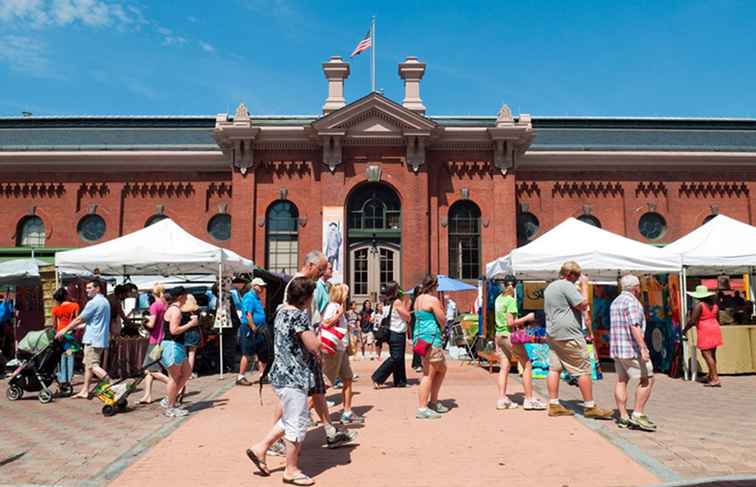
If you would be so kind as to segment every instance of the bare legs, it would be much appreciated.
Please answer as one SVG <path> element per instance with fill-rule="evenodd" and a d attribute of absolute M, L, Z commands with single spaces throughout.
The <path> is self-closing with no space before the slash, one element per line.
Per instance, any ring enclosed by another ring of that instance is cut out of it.
<path fill-rule="evenodd" d="M 93 374 L 99 379 L 103 379 L 109 376 L 106 371 L 98 365 L 91 367 L 85 367 L 82 389 L 73 397 L 80 398 L 87 398 L 90 388 L 91 379 Z"/>
<path fill-rule="evenodd" d="M 551 370 L 547 377 L 547 384 L 549 399 L 551 402 L 559 399 L 559 384 L 561 371 L 555 371 Z M 582 375 L 577 378 L 579 388 L 584 401 L 589 402 L 593 401 L 592 390 L 592 380 L 590 375 Z"/>
<path fill-rule="evenodd" d="M 154 380 L 167 384 L 169 379 L 166 375 L 160 372 L 153 372 L 145 371 L 146 378 L 145 379 L 144 393 L 143 397 L 139 401 L 139 403 L 144 403 L 148 404 L 152 402 L 152 398 L 151 393 Z"/>
<path fill-rule="evenodd" d="M 444 361 L 434 362 L 430 362 L 427 356 L 422 361 L 423 366 L 422 375 L 418 392 L 418 408 L 422 409 L 427 407 L 429 401 L 434 403 L 438 401 L 438 395 L 446 373 L 446 365 Z"/>
<path fill-rule="evenodd" d="M 701 354 L 706 362 L 708 370 L 708 381 L 709 385 L 715 385 L 720 383 L 717 369 L 716 356 L 716 349 L 712 349 L 708 350 L 701 350 Z"/>
<path fill-rule="evenodd" d="M 639 384 L 636 389 L 634 413 L 640 415 L 644 415 L 645 406 L 649 400 L 654 383 L 654 378 L 642 377 Z M 621 419 L 628 417 L 627 404 L 627 395 L 629 377 L 619 378 L 615 388 L 615 399 Z"/>
<path fill-rule="evenodd" d="M 168 370 L 169 374 L 169 378 L 166 386 L 168 403 L 169 407 L 176 407 L 176 398 L 180 390 L 183 389 L 191 373 L 187 360 L 183 362 L 183 363 L 171 366 Z"/>

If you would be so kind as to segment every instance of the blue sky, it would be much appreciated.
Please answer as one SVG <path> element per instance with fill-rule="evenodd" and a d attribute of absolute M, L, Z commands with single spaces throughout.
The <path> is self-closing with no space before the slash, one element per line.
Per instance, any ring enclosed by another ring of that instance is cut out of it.
<path fill-rule="evenodd" d="M 215 114 L 232 110 L 242 100 L 253 114 L 318 114 L 327 91 L 320 64 L 334 54 L 346 57 L 368 29 L 371 15 L 377 16 L 377 85 L 392 99 L 401 101 L 403 89 L 396 65 L 408 55 L 416 55 L 428 65 L 421 92 L 430 115 L 495 115 L 503 102 L 509 104 L 514 112 L 547 115 L 756 117 L 756 35 L 752 32 L 756 19 L 756 2 L 746 1 L 501 1 L 486 3 L 454 1 L 308 2 L 293 0 L 0 0 L 0 115 L 18 115 L 24 110 L 39 115 L 110 114 Z M 348 101 L 369 93 L 369 56 L 366 52 L 351 61 L 352 74 L 345 84 Z"/>

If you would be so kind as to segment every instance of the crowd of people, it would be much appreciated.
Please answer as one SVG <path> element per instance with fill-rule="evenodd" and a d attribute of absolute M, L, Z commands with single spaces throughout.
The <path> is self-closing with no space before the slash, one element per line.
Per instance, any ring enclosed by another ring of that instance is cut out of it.
<path fill-rule="evenodd" d="M 408 387 L 405 354 L 410 346 L 420 375 L 415 416 L 417 420 L 439 419 L 450 410 L 439 400 L 447 369 L 444 345 L 449 323 L 455 320 L 456 304 L 443 303 L 438 296 L 438 278 L 428 274 L 411 293 L 405 294 L 397 282 L 386 283 L 378 303 L 364 302 L 358 311 L 346 283 L 331 283 L 332 265 L 323 253 L 314 250 L 306 255 L 303 267 L 285 286 L 282 302 L 269 322 L 261 299 L 267 284 L 261 279 L 234 279 L 227 302 L 231 320 L 236 322 L 237 338 L 241 356 L 236 384 L 244 387 L 252 384 L 245 374 L 257 364 L 258 380 L 270 383 L 278 400 L 270 431 L 246 451 L 261 475 L 268 476 L 267 455 L 285 455 L 284 483 L 312 486 L 313 481 L 298 466 L 304 440 L 309 429 L 320 420 L 326 433 L 326 446 L 333 448 L 352 442 L 357 434 L 345 427 L 367 421 L 355 411 L 353 384 L 356 378 L 349 358 L 361 354 L 363 359 L 380 360 L 382 344 L 388 345 L 388 354 L 370 376 L 374 388 L 382 389 L 391 377 L 394 388 Z M 547 411 L 548 417 L 571 416 L 576 413 L 559 402 L 559 387 L 564 373 L 573 378 L 582 396 L 584 417 L 602 420 L 615 419 L 615 410 L 600 408 L 593 399 L 594 357 L 590 351 L 591 331 L 582 325 L 590 319 L 588 279 L 576 262 L 566 262 L 544 290 L 545 335 L 549 348 L 548 403 L 535 396 L 531 375 L 533 366 L 525 348 L 528 327 L 537 323 L 534 313 L 520 314 L 515 296 L 516 278 L 506 277 L 495 300 L 495 345 L 500 365 L 496 410 L 509 410 L 520 406 L 506 394 L 511 365 L 520 363 L 524 396 L 521 406 L 525 411 Z M 194 356 L 199 342 L 197 301 L 182 285 L 168 289 L 156 284 L 145 328 L 149 331 L 147 352 L 144 361 L 146 380 L 141 403 L 151 404 L 154 380 L 166 383 L 166 396 L 161 402 L 167 417 L 182 417 L 189 413 L 181 405 L 194 364 Z M 644 336 L 646 323 L 639 278 L 628 274 L 620 279 L 621 292 L 610 305 L 610 353 L 616 373 L 615 397 L 618 427 L 655 431 L 657 427 L 644 411 L 654 387 L 653 367 Z M 62 287 L 54 293 L 53 324 L 64 348 L 58 375 L 60 384 L 70 384 L 73 373 L 73 355 L 80 347 L 72 332 L 83 327 L 84 378 L 82 388 L 74 397 L 88 397 L 92 379 L 109 380 L 103 362 L 111 337 L 119 332 L 123 300 L 132 290 L 120 285 L 110 297 L 104 297 L 99 279 L 91 279 L 85 287 L 89 301 L 81 310 Z M 683 333 L 697 326 L 698 343 L 708 367 L 708 387 L 721 387 L 716 368 L 716 349 L 722 345 L 715 294 L 701 286 L 689 295 L 698 300 Z M 332 420 L 325 394 L 329 387 L 341 390 L 341 411 L 336 422 Z M 632 413 L 627 409 L 629 381 L 638 380 Z"/>

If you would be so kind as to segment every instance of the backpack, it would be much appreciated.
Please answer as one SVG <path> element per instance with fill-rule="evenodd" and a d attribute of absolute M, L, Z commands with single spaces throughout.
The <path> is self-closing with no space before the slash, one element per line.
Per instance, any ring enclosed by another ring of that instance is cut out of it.
<path fill-rule="evenodd" d="M 388 314 L 381 319 L 380 326 L 374 332 L 374 337 L 377 342 L 388 342 L 390 334 L 391 317 L 393 310 L 393 301 L 390 306 Z"/>

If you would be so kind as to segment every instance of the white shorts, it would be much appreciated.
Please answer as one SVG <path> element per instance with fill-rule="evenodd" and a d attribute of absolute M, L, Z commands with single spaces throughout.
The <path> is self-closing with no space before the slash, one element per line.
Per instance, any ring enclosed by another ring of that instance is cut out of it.
<path fill-rule="evenodd" d="M 309 411 L 307 405 L 307 390 L 286 387 L 273 389 L 281 402 L 283 411 L 282 418 L 278 421 L 277 426 L 284 431 L 285 439 L 290 442 L 295 443 L 304 441 L 310 421 Z"/>

